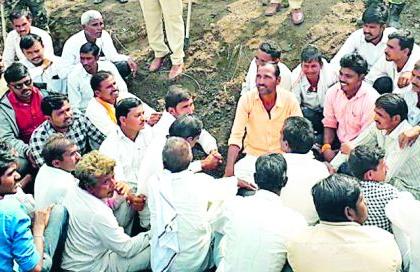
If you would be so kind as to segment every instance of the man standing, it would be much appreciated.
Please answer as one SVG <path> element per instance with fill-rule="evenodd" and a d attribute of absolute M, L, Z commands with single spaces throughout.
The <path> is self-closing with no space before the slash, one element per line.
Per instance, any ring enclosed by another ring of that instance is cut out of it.
<path fill-rule="evenodd" d="M 367 218 L 368 212 L 361 188 L 355 178 L 340 174 L 334 174 L 322 180 L 312 188 L 314 203 L 321 222 L 315 226 L 309 227 L 291 239 L 287 246 L 288 260 L 294 272 L 321 272 L 330 271 L 339 272 L 348 271 L 397 272 L 401 270 L 401 256 L 397 245 L 392 234 L 375 226 L 360 226 Z"/>
<path fill-rule="evenodd" d="M 77 146 L 80 153 L 84 155 L 89 148 L 94 149 L 98 149 L 101 144 L 105 139 L 105 135 L 100 132 L 85 116 L 73 111 L 72 110 L 67 97 L 61 94 L 53 94 L 44 98 L 41 103 L 42 112 L 47 116 L 47 120 L 43 123 L 34 131 L 30 140 L 30 151 L 35 160 L 35 164 L 39 167 L 44 163 L 41 153 L 45 143 L 50 136 L 55 133 L 63 133 L 68 139 L 73 141 Z"/>
<path fill-rule="evenodd" d="M 242 85 L 241 95 L 242 95 L 249 91 L 253 90 L 256 86 L 256 82 L 257 70 L 259 66 L 263 65 L 268 62 L 271 62 L 277 64 L 279 68 L 281 79 L 279 84 L 279 88 L 286 90 L 291 90 L 291 72 L 289 68 L 285 64 L 281 62 L 281 51 L 279 47 L 275 43 L 271 41 L 267 41 L 262 43 L 256 53 L 254 58 L 249 66 L 245 81 Z"/>
<path fill-rule="evenodd" d="M 41 37 L 42 42 L 45 47 L 45 55 L 48 59 L 54 56 L 53 44 L 51 37 L 47 32 L 31 25 L 32 23 L 32 17 L 31 13 L 25 10 L 21 10 L 19 11 L 13 11 L 9 16 L 9 18 L 12 23 L 14 30 L 8 33 L 4 46 L 3 57 L 4 65 L 6 68 L 14 62 L 16 57 L 20 60 L 24 59 L 25 57 L 22 51 L 19 46 L 21 37 L 22 37 L 30 33 L 36 34 Z"/>
<path fill-rule="evenodd" d="M 367 62 L 357 53 L 346 55 L 340 60 L 341 70 L 340 68 L 339 82 L 328 90 L 326 95 L 324 107 L 324 117 L 323 121 L 324 127 L 324 139 L 321 151 L 326 161 L 331 161 L 336 153 L 333 148 L 341 145 L 340 143 L 346 142 L 355 138 L 367 127 L 370 125 L 373 120 L 375 103 L 378 93 L 369 85 L 363 81 L 368 69 Z"/>
<path fill-rule="evenodd" d="M 291 19 L 293 24 L 296 25 L 303 23 L 304 19 L 304 15 L 301 6 L 302 6 L 303 0 L 288 0 L 288 4 L 290 5 L 291 13 Z M 285 7 L 285 6 L 282 2 L 282 0 L 271 0 L 270 3 L 269 7 L 266 9 L 265 14 L 267 16 L 271 16 L 278 12 L 281 8 Z"/>
<path fill-rule="evenodd" d="M 420 58 L 420 49 L 416 43 L 415 45 L 415 40 L 413 36 L 409 31 L 403 30 L 399 30 L 388 35 L 388 40 L 384 55 L 372 67 L 369 73 L 366 77 L 366 81 L 371 84 L 375 84 L 377 80 L 381 80 L 383 77 L 388 78 L 392 81 L 393 85 L 392 91 L 396 93 L 402 93 L 409 91 L 409 87 L 411 78 L 411 74 L 415 64 Z"/>
<path fill-rule="evenodd" d="M 150 65 L 149 70 L 151 72 L 155 72 L 159 70 L 163 63 L 165 57 L 169 54 L 172 63 L 172 67 L 169 73 L 169 79 L 173 79 L 180 75 L 183 71 L 183 59 L 185 55 L 183 50 L 184 44 L 184 24 L 182 14 L 183 4 L 181 0 L 140 0 L 141 7 L 143 12 L 149 44 L 154 52 L 154 59 Z M 165 44 L 164 28 L 165 28 L 166 40 L 168 41 L 169 47 Z M 162 22 L 162 17 L 163 17 L 164 26 Z"/>
<path fill-rule="evenodd" d="M 257 88 L 250 91 L 243 95 L 239 100 L 233 125 L 228 143 L 229 146 L 225 171 L 225 176 L 231 176 L 235 175 L 241 177 L 240 171 L 249 172 L 249 168 L 254 164 L 255 158 L 266 153 L 273 152 L 277 153 L 282 152 L 280 141 L 280 133 L 284 120 L 290 116 L 302 116 L 302 112 L 296 99 L 292 93 L 288 91 L 277 89 L 277 86 L 280 82 L 280 71 L 276 63 L 267 63 L 258 67 L 256 79 Z M 241 160 L 235 165 L 236 160 L 242 147 L 242 143 L 244 136 L 244 152 L 247 156 Z"/>
<path fill-rule="evenodd" d="M 68 95 L 70 103 L 74 109 L 76 109 L 83 113 L 84 113 L 90 100 L 95 95 L 90 84 L 92 76 L 100 71 L 107 71 L 113 75 L 118 89 L 122 93 L 128 93 L 127 85 L 120 75 L 117 69 L 113 63 L 107 60 L 100 60 L 100 48 L 94 43 L 89 42 L 82 45 L 79 49 L 80 62 L 76 65 L 72 66 L 72 70 L 68 76 Z"/>
<path fill-rule="evenodd" d="M 31 33 L 22 37 L 19 44 L 22 51 L 25 56 L 20 62 L 28 68 L 31 77 L 36 85 L 44 92 L 56 92 L 64 94 L 67 94 L 67 77 L 68 69 L 61 59 L 61 58 L 54 55 L 49 58 L 45 57 L 45 47 L 40 36 Z"/>
<path fill-rule="evenodd" d="M 18 152 L 19 156 L 18 158 L 20 173 L 24 175 L 29 171 L 30 165 L 34 165 L 34 160 L 29 149 L 29 141 L 34 130 L 47 119 L 42 111 L 41 106 L 42 95 L 40 91 L 34 87 L 26 67 L 19 63 L 13 63 L 5 72 L 5 79 L 8 84 L 9 90 L 3 96 L 0 101 L 0 139 L 8 141 L 11 146 Z"/>
<path fill-rule="evenodd" d="M 80 61 L 80 52 L 81 46 L 88 42 L 95 44 L 100 48 L 98 56 L 102 57 L 106 60 L 113 62 L 117 68 L 122 78 L 126 78 L 130 74 L 135 74 L 137 70 L 137 65 L 131 57 L 118 53 L 114 45 L 110 35 L 104 28 L 104 21 L 102 16 L 97 10 L 89 10 L 82 14 L 81 19 L 82 30 L 69 38 L 65 43 L 63 49 L 62 56 L 70 66 L 77 65 Z"/>
<path fill-rule="evenodd" d="M 150 262 L 150 233 L 141 233 L 134 237 L 126 235 L 118 223 L 111 209 L 102 199 L 112 197 L 116 188 L 116 183 L 114 176 L 115 161 L 101 154 L 97 150 L 84 155 L 77 165 L 74 176 L 79 180 L 79 188 L 69 191 L 63 203 L 69 213 L 69 219 L 68 236 L 66 240 L 62 264 L 62 268 L 67 271 L 101 271 L 118 272 L 123 271 L 132 272 L 148 269 Z"/>

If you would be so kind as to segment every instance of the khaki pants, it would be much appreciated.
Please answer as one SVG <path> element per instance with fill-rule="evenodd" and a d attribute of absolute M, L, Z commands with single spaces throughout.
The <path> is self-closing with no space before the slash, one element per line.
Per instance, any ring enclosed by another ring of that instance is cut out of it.
<path fill-rule="evenodd" d="M 289 0 L 290 9 L 300 9 L 302 4 L 303 0 Z M 278 3 L 278 4 L 282 3 L 282 0 L 271 0 L 270 3 Z"/>
<path fill-rule="evenodd" d="M 149 44 L 154 52 L 156 58 L 160 58 L 172 52 L 171 59 L 173 65 L 182 64 L 184 55 L 183 49 L 184 43 L 184 24 L 182 14 L 182 0 L 139 0 L 142 8 L 143 14 L 145 20 L 146 28 Z M 168 41 L 169 47 L 165 44 L 163 28 L 162 17 L 164 22 L 167 41 Z"/>

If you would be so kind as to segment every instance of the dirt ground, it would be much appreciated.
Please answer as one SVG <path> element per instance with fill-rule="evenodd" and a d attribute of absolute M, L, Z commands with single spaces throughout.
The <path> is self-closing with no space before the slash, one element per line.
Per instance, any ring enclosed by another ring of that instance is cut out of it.
<path fill-rule="evenodd" d="M 48 0 L 47 5 L 51 20 L 51 30 L 57 53 L 60 53 L 64 41 L 73 33 L 80 29 L 79 17 L 84 11 L 92 8 L 101 11 L 104 16 L 107 30 L 111 32 L 119 51 L 132 55 L 137 61 L 140 67 L 137 77 L 130 82 L 130 90 L 151 105 L 162 110 L 162 99 L 169 85 L 178 84 L 186 86 L 196 95 L 195 104 L 197 113 L 204 122 L 204 127 L 217 138 L 222 155 L 226 155 L 227 143 L 235 111 L 235 107 L 246 71 L 256 49 L 260 42 L 267 39 L 277 41 L 283 50 L 282 59 L 291 69 L 298 64 L 300 51 L 303 46 L 311 43 L 320 47 L 326 57 L 330 57 L 335 53 L 350 33 L 356 29 L 356 21 L 361 16 L 363 5 L 361 0 L 305 0 L 303 6 L 305 14 L 305 23 L 299 26 L 293 26 L 285 9 L 272 18 L 263 16 L 264 8 L 259 0 L 193 0 L 190 41 L 190 46 L 186 53 L 186 74 L 175 83 L 166 80 L 169 63 L 162 72 L 151 74 L 147 71 L 147 64 L 154 57 L 147 43 L 144 22 L 138 0 L 131 0 L 126 4 L 120 4 L 115 0 L 105 0 L 101 5 L 93 5 L 91 0 Z M 415 33 L 416 40 L 420 42 L 420 2 L 416 0 L 409 0 L 402 17 L 403 25 Z M 184 0 L 185 7 L 184 12 L 186 17 L 186 0 Z"/>

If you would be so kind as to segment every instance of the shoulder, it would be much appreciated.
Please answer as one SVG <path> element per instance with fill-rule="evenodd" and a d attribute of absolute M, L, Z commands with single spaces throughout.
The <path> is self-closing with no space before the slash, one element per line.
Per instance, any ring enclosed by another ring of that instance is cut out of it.
<path fill-rule="evenodd" d="M 40 36 L 41 36 L 42 39 L 46 38 L 51 39 L 51 38 L 50 34 L 46 31 L 37 27 L 33 26 L 31 26 L 31 32 Z"/>
<path fill-rule="evenodd" d="M 291 73 L 291 72 L 289 68 L 283 63 L 282 62 L 278 62 L 278 66 L 280 70 L 280 76 L 282 76 L 282 73 L 286 73 L 286 75 L 292 74 Z"/>

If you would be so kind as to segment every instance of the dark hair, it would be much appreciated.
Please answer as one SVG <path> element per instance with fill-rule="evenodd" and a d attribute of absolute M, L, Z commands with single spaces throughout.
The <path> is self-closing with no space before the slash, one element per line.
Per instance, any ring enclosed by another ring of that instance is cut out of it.
<path fill-rule="evenodd" d="M 375 107 L 383 109 L 384 111 L 392 117 L 396 115 L 400 116 L 401 121 L 407 119 L 408 111 L 408 106 L 405 100 L 400 95 L 392 93 L 388 93 L 380 96 L 375 102 Z"/>
<path fill-rule="evenodd" d="M 315 139 L 314 131 L 310 122 L 304 117 L 293 116 L 287 118 L 284 122 L 282 134 L 283 134 L 283 140 L 287 141 L 292 153 L 306 154 L 310 151 L 314 143 Z"/>
<path fill-rule="evenodd" d="M 265 53 L 269 55 L 273 58 L 280 58 L 281 56 L 281 51 L 278 47 L 275 42 L 271 41 L 266 41 L 261 44 L 260 43 L 259 49 Z"/>
<path fill-rule="evenodd" d="M 192 97 L 189 92 L 185 89 L 179 86 L 174 85 L 176 86 L 171 86 L 165 97 L 165 109 L 167 110 L 170 108 L 174 108 L 181 102 L 186 101 L 192 98 Z"/>
<path fill-rule="evenodd" d="M 368 65 L 366 61 L 360 54 L 356 53 L 351 53 L 343 56 L 340 61 L 340 65 L 342 68 L 346 68 L 350 69 L 360 75 L 366 75 L 368 72 Z"/>
<path fill-rule="evenodd" d="M 53 133 L 47 140 L 44 145 L 41 154 L 42 158 L 43 156 L 44 161 L 47 165 L 53 167 L 52 163 L 54 160 L 58 160 L 62 161 L 63 159 L 63 154 L 67 151 L 69 147 L 71 147 L 75 145 L 72 141 L 64 136 L 64 134 L 58 133 Z"/>
<path fill-rule="evenodd" d="M 19 45 L 22 50 L 31 48 L 35 43 L 35 42 L 39 42 L 40 43 L 42 47 L 44 47 L 43 42 L 40 36 L 36 34 L 30 33 L 29 34 L 22 37 L 21 37 Z"/>
<path fill-rule="evenodd" d="M 268 66 L 270 66 L 274 68 L 274 74 L 277 79 L 280 75 L 280 69 L 278 65 L 276 64 L 278 63 L 271 62 L 267 62 L 257 67 L 257 71 L 263 67 Z"/>
<path fill-rule="evenodd" d="M 18 19 L 22 17 L 24 17 L 29 20 L 33 19 L 32 18 L 32 15 L 30 11 L 26 9 L 22 9 L 20 10 L 13 10 L 9 15 L 9 19 L 13 24 L 13 20 Z"/>
<path fill-rule="evenodd" d="M 42 99 L 41 104 L 41 109 L 44 115 L 48 116 L 52 116 L 51 115 L 54 110 L 58 110 L 62 108 L 63 106 L 65 101 L 69 101 L 67 96 L 59 93 L 50 93 L 50 94 Z"/>
<path fill-rule="evenodd" d="M 316 46 L 312 45 L 308 45 L 302 49 L 301 56 L 301 62 L 307 62 L 316 61 L 322 64 L 322 54 L 318 48 Z"/>
<path fill-rule="evenodd" d="M 312 187 L 312 193 L 314 204 L 320 220 L 332 222 L 346 222 L 348 219 L 345 214 L 345 208 L 348 207 L 355 209 L 361 193 L 360 185 L 357 180 L 353 177 L 342 174 L 334 174 L 324 179 L 323 179 Z"/>
<path fill-rule="evenodd" d="M 364 174 L 370 170 L 376 170 L 380 162 L 383 158 L 384 160 L 385 152 L 382 148 L 377 146 L 362 145 L 354 148 L 351 152 L 348 161 L 351 173 L 360 180 L 364 180 Z"/>
<path fill-rule="evenodd" d="M 192 153 L 190 144 L 184 139 L 179 137 L 169 137 L 166 142 L 162 152 L 162 159 L 164 168 L 174 173 L 180 172 L 187 169 L 192 159 Z"/>
<path fill-rule="evenodd" d="M 128 97 L 130 98 L 125 98 L 118 101 L 115 107 L 115 112 L 118 126 L 119 125 L 121 125 L 120 118 L 121 116 L 127 117 L 128 114 L 132 108 L 135 108 L 141 105 L 142 105 L 142 101 L 139 99 L 135 97 Z"/>
<path fill-rule="evenodd" d="M 180 137 L 186 139 L 190 137 L 194 139 L 194 138 L 199 136 L 201 133 L 203 125 L 200 119 L 196 116 L 187 114 L 179 117 L 172 124 L 169 129 L 169 135 L 171 136 L 175 136 Z"/>
<path fill-rule="evenodd" d="M 91 54 L 96 57 L 100 56 L 99 55 L 100 49 L 95 43 L 88 42 L 84 44 L 80 47 L 80 49 L 79 53 L 90 54 Z"/>
<path fill-rule="evenodd" d="M 400 49 L 403 50 L 407 48 L 409 49 L 409 55 L 410 55 L 413 49 L 415 42 L 414 36 L 412 35 L 410 31 L 401 29 L 388 35 L 388 38 L 389 40 L 394 39 L 398 39 L 399 43 Z"/>
<path fill-rule="evenodd" d="M 4 140 L 0 140 L 0 177 L 3 176 L 12 163 L 16 163 L 17 158 L 13 151 L 11 146 Z"/>
<path fill-rule="evenodd" d="M 91 81 L 90 79 L 90 84 L 93 91 L 98 90 L 99 90 L 100 86 L 101 83 L 105 80 L 112 76 L 113 76 L 111 72 L 105 71 L 100 71 L 98 72 L 92 76 Z"/>
<path fill-rule="evenodd" d="M 388 22 L 388 10 L 385 4 L 383 3 L 376 3 L 378 4 L 373 4 L 367 7 L 362 16 L 362 20 L 363 24 L 371 24 L 369 23 L 384 25 Z"/>
<path fill-rule="evenodd" d="M 18 81 L 25 77 L 30 77 L 30 75 L 27 68 L 22 64 L 17 62 L 14 62 L 6 69 L 4 73 L 4 77 L 5 81 L 9 84 L 9 83 Z"/>
<path fill-rule="evenodd" d="M 256 160 L 255 167 L 256 170 L 254 176 L 255 181 L 259 188 L 260 189 L 267 190 L 274 193 L 279 194 L 282 188 L 286 185 L 287 181 L 287 165 L 286 161 L 282 155 L 275 153 L 270 154 L 261 156 Z"/>

